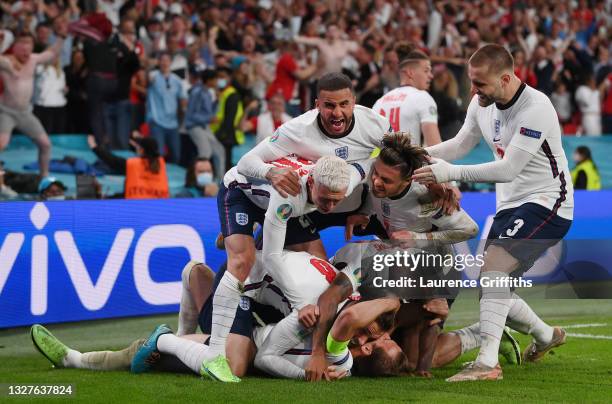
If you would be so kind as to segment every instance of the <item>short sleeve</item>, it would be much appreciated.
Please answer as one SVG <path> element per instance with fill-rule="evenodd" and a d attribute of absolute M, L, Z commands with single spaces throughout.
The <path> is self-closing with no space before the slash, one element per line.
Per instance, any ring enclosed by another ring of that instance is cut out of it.
<path fill-rule="evenodd" d="M 422 98 L 417 107 L 418 111 L 419 123 L 438 123 L 438 117 L 437 106 L 434 100 L 428 93 L 424 93 Z"/>

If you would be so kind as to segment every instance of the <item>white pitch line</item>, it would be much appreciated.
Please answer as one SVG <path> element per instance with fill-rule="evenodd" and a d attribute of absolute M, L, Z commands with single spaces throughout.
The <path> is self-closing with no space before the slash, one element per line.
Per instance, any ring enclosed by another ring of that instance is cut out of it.
<path fill-rule="evenodd" d="M 567 333 L 567 336 L 578 338 L 597 339 L 612 340 L 612 336 L 604 335 L 600 335 L 577 333 Z M 562 327 L 565 329 L 572 329 L 589 328 L 604 327 L 608 325 L 607 323 L 592 323 L 588 324 L 577 324 L 563 325 Z M 514 330 L 511 330 L 512 333 L 518 333 Z"/>
<path fill-rule="evenodd" d="M 603 327 L 607 326 L 607 323 L 593 323 L 591 324 L 578 324 L 568 325 L 562 326 L 563 328 L 568 329 L 589 328 L 598 327 Z"/>
<path fill-rule="evenodd" d="M 612 340 L 612 336 L 602 335 L 583 334 L 581 333 L 567 333 L 567 336 L 579 338 L 596 339 Z"/>

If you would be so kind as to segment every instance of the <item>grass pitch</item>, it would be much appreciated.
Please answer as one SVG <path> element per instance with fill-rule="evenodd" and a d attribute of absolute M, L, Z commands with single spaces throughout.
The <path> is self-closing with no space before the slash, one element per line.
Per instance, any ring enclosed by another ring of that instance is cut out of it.
<path fill-rule="evenodd" d="M 99 372 L 70 369 L 51 369 L 49 362 L 33 348 L 27 328 L 0 330 L 0 384 L 4 384 L 0 402 L 27 401 L 24 397 L 15 398 L 6 396 L 6 383 L 19 383 L 72 384 L 76 387 L 72 402 L 146 402 L 153 403 L 161 401 L 219 403 L 243 402 L 256 403 L 287 402 L 347 403 L 392 402 L 545 402 L 612 402 L 612 300 L 527 300 L 547 322 L 566 326 L 569 335 L 567 344 L 548 355 L 539 363 L 518 367 L 504 366 L 504 381 L 494 382 L 446 383 L 443 379 L 459 371 L 462 363 L 475 358 L 475 351 L 467 354 L 445 368 L 434 370 L 435 380 L 426 380 L 405 377 L 382 379 L 352 378 L 333 383 L 310 384 L 297 381 L 250 377 L 235 385 L 222 384 L 203 380 L 195 375 L 160 373 L 133 375 L 127 372 Z M 48 327 L 55 335 L 68 345 L 81 351 L 123 348 L 134 339 L 147 336 L 156 325 L 165 322 L 175 327 L 177 318 L 173 315 L 53 325 Z M 466 294 L 456 301 L 447 324 L 449 328 L 462 327 L 478 319 L 476 297 Z M 518 335 L 523 348 L 529 342 L 528 338 Z M 29 398 L 38 402 L 63 398 Z"/>

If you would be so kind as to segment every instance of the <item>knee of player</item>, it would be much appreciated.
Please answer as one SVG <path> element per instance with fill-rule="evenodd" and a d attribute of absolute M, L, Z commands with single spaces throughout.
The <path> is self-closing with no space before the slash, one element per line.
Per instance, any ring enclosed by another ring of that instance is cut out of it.
<path fill-rule="evenodd" d="M 240 279 L 246 278 L 255 262 L 255 255 L 247 252 L 240 254 L 229 259 L 228 266 L 229 271 Z"/>
<path fill-rule="evenodd" d="M 201 263 L 197 263 L 192 269 L 192 274 L 195 275 L 200 278 L 209 279 L 214 279 L 214 272 L 208 265 Z"/>

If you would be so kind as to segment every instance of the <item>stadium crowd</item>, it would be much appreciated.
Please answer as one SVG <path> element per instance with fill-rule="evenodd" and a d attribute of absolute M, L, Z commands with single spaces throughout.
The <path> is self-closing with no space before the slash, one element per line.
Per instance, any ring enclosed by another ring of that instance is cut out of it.
<path fill-rule="evenodd" d="M 466 71 L 466 59 L 484 43 L 500 43 L 510 50 L 515 59 L 515 73 L 521 80 L 551 97 L 565 134 L 596 135 L 612 133 L 612 66 L 610 56 L 611 3 L 604 1 L 501 0 L 457 1 L 375 1 L 247 0 L 243 1 L 107 0 L 18 0 L 1 2 L 0 51 L 5 61 L 12 61 L 12 69 L 19 71 L 19 43 L 32 41 L 34 55 L 57 46 L 49 60 L 36 65 L 31 108 L 48 135 L 67 133 L 94 134 L 98 157 L 107 148 L 128 150 L 133 133 L 155 139 L 161 156 L 169 162 L 187 166 L 197 158 L 211 161 L 214 179 L 220 179 L 233 164 L 232 149 L 244 142 L 245 134 L 265 138 L 287 120 L 313 108 L 315 81 L 325 73 L 343 72 L 353 80 L 359 105 L 371 107 L 383 94 L 400 85 L 399 65 L 406 53 L 418 48 L 430 56 L 434 72 L 430 92 L 438 106 L 438 123 L 442 140 L 452 138 L 460 127 L 472 93 Z M 0 105 L 0 151 L 8 144 L 10 130 L 20 123 L 7 117 L 15 106 L 7 101 L 13 91 L 5 63 L 1 63 L 3 94 Z M 211 183 L 210 174 L 199 177 L 191 172 L 190 181 L 196 195 L 211 195 L 203 188 Z M 51 146 L 43 142 L 36 145 L 42 150 Z M 41 175 L 47 175 L 41 162 Z"/>

